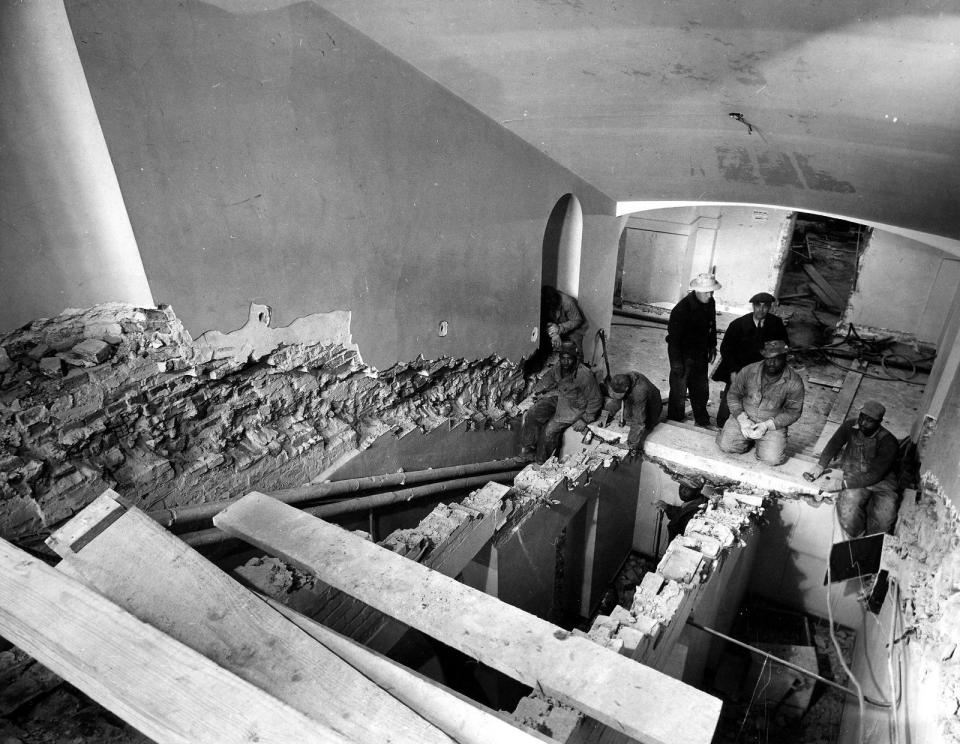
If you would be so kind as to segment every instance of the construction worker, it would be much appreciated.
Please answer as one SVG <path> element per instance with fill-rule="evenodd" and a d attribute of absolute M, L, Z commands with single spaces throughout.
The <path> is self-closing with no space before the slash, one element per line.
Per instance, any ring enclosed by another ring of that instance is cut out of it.
<path fill-rule="evenodd" d="M 668 418 L 682 422 L 685 417 L 685 399 L 688 391 L 696 425 L 707 427 L 710 423 L 707 407 L 709 394 L 707 373 L 709 364 L 716 357 L 716 310 L 713 293 L 722 287 L 712 274 L 702 272 L 690 282 L 690 292 L 676 304 L 670 314 L 666 339 L 670 366 L 669 385 Z"/>
<path fill-rule="evenodd" d="M 719 347 L 720 361 L 712 376 L 713 380 L 725 383 L 718 410 L 716 423 L 721 429 L 729 416 L 727 398 L 732 375 L 747 365 L 762 360 L 761 350 L 764 342 L 768 340 L 782 340 L 789 344 L 786 328 L 782 320 L 770 312 L 776 300 L 772 295 L 766 292 L 760 292 L 751 297 L 752 312 L 737 318 L 731 322 L 724 333 Z"/>
<path fill-rule="evenodd" d="M 545 394 L 534 403 L 524 416 L 521 432 L 521 454 L 525 456 L 536 456 L 537 462 L 542 463 L 558 449 L 563 432 L 570 426 L 577 432 L 583 432 L 589 424 L 596 420 L 603 401 L 596 378 L 593 373 L 581 363 L 578 350 L 574 342 L 566 341 L 561 344 L 558 363 L 550 368 L 534 385 L 531 392 L 535 396 Z"/>
<path fill-rule="evenodd" d="M 722 452 L 743 453 L 755 444 L 757 458 L 768 465 L 779 465 L 785 461 L 788 427 L 799 419 L 802 412 L 804 393 L 803 382 L 799 375 L 787 365 L 788 346 L 781 340 L 771 340 L 764 343 L 761 353 L 763 360 L 746 366 L 734 374 L 728 395 L 728 403 L 731 415 L 715 439 Z"/>
<path fill-rule="evenodd" d="M 537 350 L 526 362 L 524 368 L 525 375 L 530 375 L 541 370 L 552 352 L 558 351 L 562 342 L 571 341 L 576 345 L 582 358 L 583 352 L 583 339 L 589 326 L 575 298 L 549 285 L 543 285 L 541 295 L 540 344 Z"/>
<path fill-rule="evenodd" d="M 897 460 L 899 451 L 899 444 L 895 436 L 881 424 L 886 408 L 878 401 L 870 400 L 863 404 L 857 417 L 845 420 L 825 445 L 816 467 L 809 473 L 809 479 L 814 480 L 827 472 L 827 466 L 842 451 L 841 461 L 842 477 L 833 491 L 839 491 L 836 506 L 838 519 L 845 532 L 852 538 L 867 534 L 891 532 L 896 521 L 900 497 L 898 486 Z"/>
<path fill-rule="evenodd" d="M 612 417 L 617 415 L 622 408 L 622 423 L 629 427 L 627 442 L 630 457 L 634 457 L 638 455 L 647 434 L 659 422 L 662 411 L 662 398 L 659 390 L 645 375 L 635 371 L 624 374 L 618 374 L 612 377 L 608 384 L 608 399 L 604 407 L 605 413 Z"/>

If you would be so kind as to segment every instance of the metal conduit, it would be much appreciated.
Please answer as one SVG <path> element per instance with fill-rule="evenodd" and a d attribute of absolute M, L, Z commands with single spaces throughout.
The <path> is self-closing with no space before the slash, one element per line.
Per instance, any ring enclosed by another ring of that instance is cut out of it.
<path fill-rule="evenodd" d="M 432 469 L 377 475 L 308 485 L 266 493 L 281 502 L 291 504 L 400 485 L 446 480 L 482 473 L 502 471 L 513 468 L 522 468 L 527 462 L 520 457 Z M 217 513 L 242 497 L 238 496 L 230 499 L 150 511 L 148 515 L 163 526 L 169 528 L 177 525 L 208 521 Z"/>
<path fill-rule="evenodd" d="M 755 654 L 761 655 L 778 664 L 785 666 L 806 676 L 813 678 L 837 689 L 853 697 L 858 698 L 857 692 L 825 677 L 755 647 L 749 645 L 713 629 L 699 624 L 691 619 L 687 619 L 688 625 L 741 647 Z M 888 703 L 870 700 L 871 704 L 880 707 L 889 707 Z"/>
<path fill-rule="evenodd" d="M 369 510 L 391 504 L 404 502 L 450 491 L 471 489 L 480 487 L 490 482 L 510 483 L 523 468 L 515 468 L 510 470 L 428 484 L 421 486 L 358 497 L 333 503 L 306 508 L 303 512 L 322 518 L 326 518 L 359 511 Z M 217 528 L 211 528 L 181 535 L 181 539 L 194 548 L 217 544 L 231 537 Z M 225 508 L 227 504 L 223 502 L 221 508 Z"/>

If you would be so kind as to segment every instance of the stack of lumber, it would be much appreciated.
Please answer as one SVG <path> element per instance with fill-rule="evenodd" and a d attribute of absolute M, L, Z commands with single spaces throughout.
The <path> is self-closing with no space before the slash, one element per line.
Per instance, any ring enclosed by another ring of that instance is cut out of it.
<path fill-rule="evenodd" d="M 48 540 L 62 561 L 53 568 L 0 540 L 0 634 L 151 738 L 161 742 L 532 742 L 546 739 L 496 713 L 248 590 L 138 510 L 126 507 L 108 490 Z M 383 612 L 531 686 L 548 692 L 640 742 L 710 742 L 719 713 L 719 701 L 649 668 L 629 660 L 326 522 L 258 493 L 251 493 L 219 514 L 215 524 Z"/>

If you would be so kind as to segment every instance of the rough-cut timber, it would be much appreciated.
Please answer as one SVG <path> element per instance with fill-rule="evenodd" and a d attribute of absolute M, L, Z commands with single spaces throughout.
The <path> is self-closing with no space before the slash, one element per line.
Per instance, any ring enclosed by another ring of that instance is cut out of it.
<path fill-rule="evenodd" d="M 281 558 L 431 636 L 520 681 L 565 700 L 618 731 L 649 744 L 679 744 L 710 741 L 719 715 L 720 701 L 649 668 L 633 662 L 504 603 L 282 503 L 254 491 L 215 517 L 215 525 Z"/>
<path fill-rule="evenodd" d="M 157 742 L 180 744 L 222 744 L 230 742 L 346 744 L 351 741 L 315 721 L 125 611 L 97 593 L 0 538 L 0 634 L 37 659 L 48 668 Z"/>
<path fill-rule="evenodd" d="M 59 547 L 63 561 L 57 567 L 71 573 L 143 621 L 147 622 L 247 681 L 348 738 L 357 741 L 450 743 L 450 739 L 275 611 L 138 509 L 124 510 L 107 491 L 77 517 L 83 524 L 85 511 L 100 514 L 109 503 L 124 513 L 75 552 L 56 533 L 50 540 Z M 364 700 L 363 715 L 358 715 L 358 700 Z"/>
<path fill-rule="evenodd" d="M 536 744 L 550 739 L 523 730 L 469 699 L 459 695 L 432 681 L 299 614 L 273 599 L 267 601 L 290 621 L 327 647 L 436 726 L 451 736 L 458 744 Z"/>

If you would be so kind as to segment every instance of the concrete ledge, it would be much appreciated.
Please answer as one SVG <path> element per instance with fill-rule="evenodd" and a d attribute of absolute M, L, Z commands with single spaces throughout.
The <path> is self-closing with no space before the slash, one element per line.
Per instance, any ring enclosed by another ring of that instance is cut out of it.
<path fill-rule="evenodd" d="M 715 484 L 718 480 L 727 480 L 751 486 L 758 489 L 786 494 L 820 496 L 820 490 L 829 486 L 831 476 L 823 477 L 814 484 L 809 483 L 802 478 L 802 473 L 810 469 L 813 463 L 806 457 L 793 456 L 780 466 L 772 467 L 757 460 L 752 450 L 742 455 L 722 453 L 715 442 L 716 432 L 712 430 L 696 429 L 664 422 L 655 427 L 644 442 L 644 455 L 646 459 L 659 463 L 669 470 L 676 472 L 702 474 Z"/>

